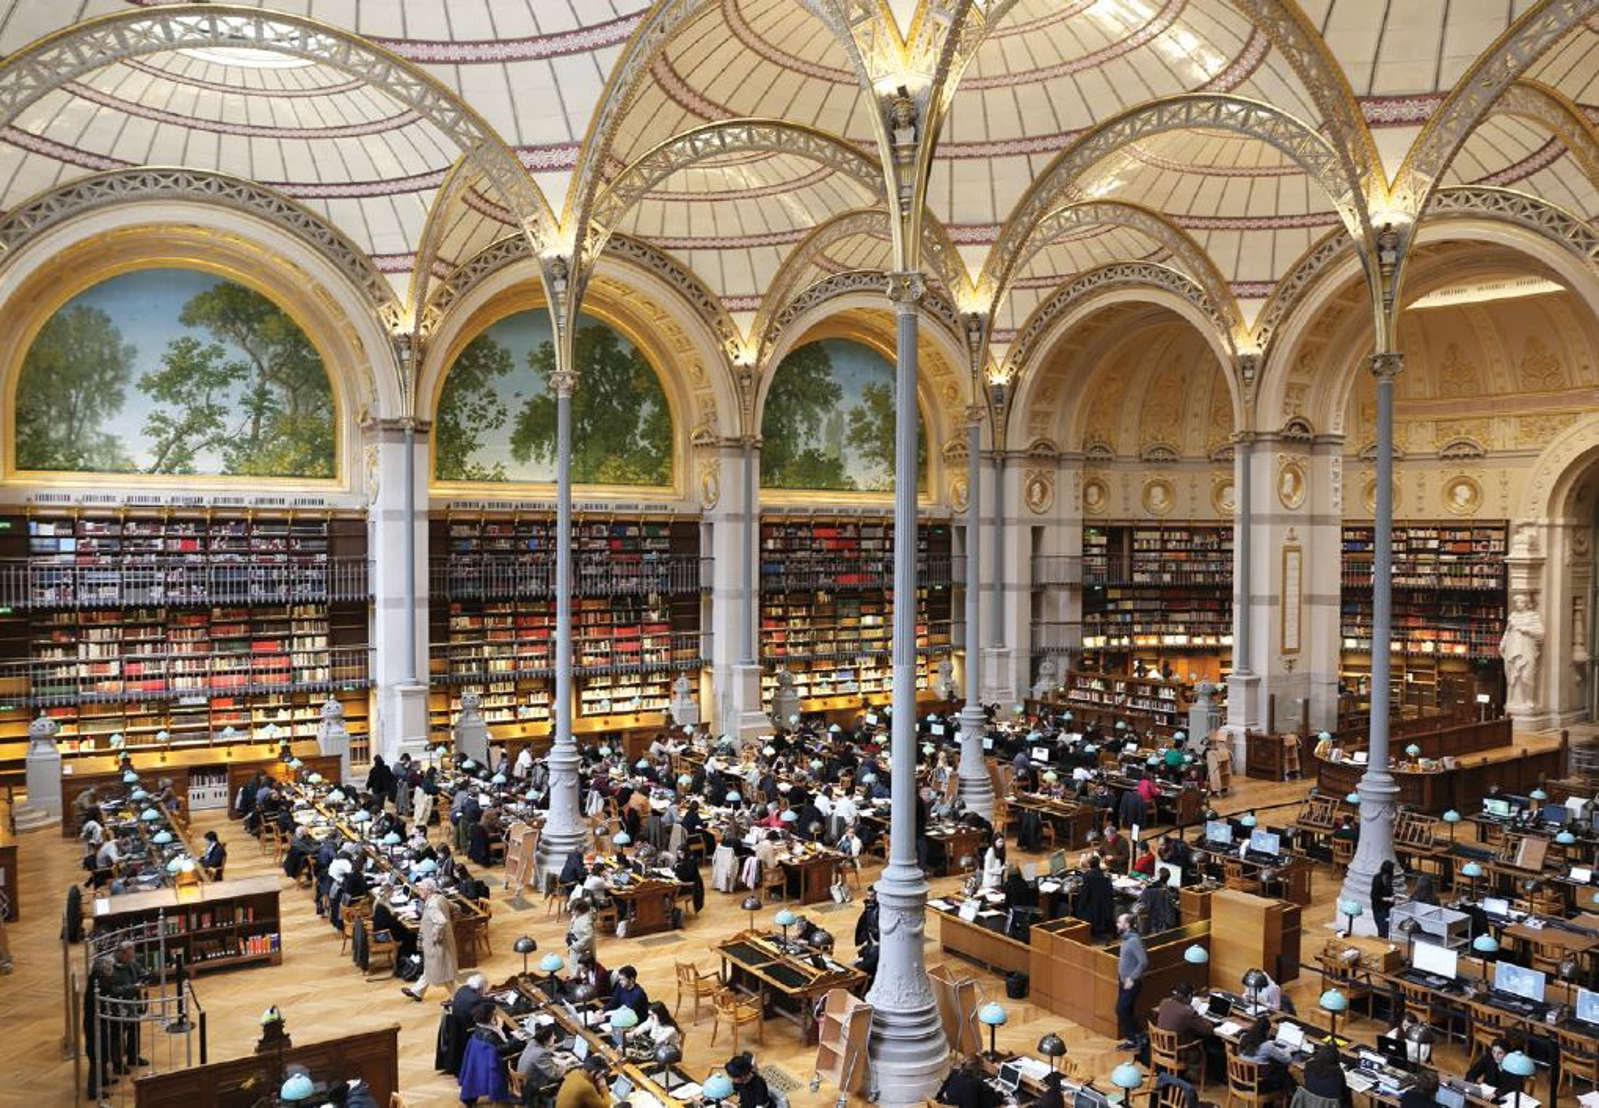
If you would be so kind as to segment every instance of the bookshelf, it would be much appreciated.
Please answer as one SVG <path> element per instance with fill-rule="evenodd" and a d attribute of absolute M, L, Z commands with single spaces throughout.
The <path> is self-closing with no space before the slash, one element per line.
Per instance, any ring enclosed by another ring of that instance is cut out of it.
<path fill-rule="evenodd" d="M 1083 528 L 1083 651 L 1103 669 L 1129 668 L 1133 657 L 1151 661 L 1173 655 L 1202 655 L 1212 660 L 1218 672 L 1232 645 L 1233 529 L 1229 526 L 1206 526 L 1194 524 L 1115 524 Z"/>
<path fill-rule="evenodd" d="M 96 930 L 117 930 L 143 926 L 151 937 L 162 936 L 160 947 L 140 944 L 145 970 L 154 976 L 163 968 L 157 964 L 164 950 L 168 974 L 175 970 L 179 953 L 191 972 L 207 972 L 255 964 L 279 965 L 282 961 L 282 939 L 278 881 L 274 875 L 127 894 L 93 901 L 93 925 Z"/>
<path fill-rule="evenodd" d="M 269 727 L 295 738 L 315 738 L 322 702 L 331 694 L 343 704 L 355 756 L 364 758 L 368 740 L 369 640 L 365 519 L 329 513 L 86 509 L 0 515 L 0 740 L 0 782 L 22 780 L 28 722 L 42 710 L 57 720 L 63 753 L 162 749 L 180 745 L 229 745 Z"/>
<path fill-rule="evenodd" d="M 1068 675 L 1064 700 L 1070 706 L 1094 712 L 1144 720 L 1168 728 L 1182 728 L 1186 722 L 1187 698 L 1186 686 L 1180 681 L 1116 676 L 1097 673 L 1072 672 Z"/>
<path fill-rule="evenodd" d="M 1506 575 L 1507 523 L 1498 521 L 1482 523 L 1420 522 L 1393 526 L 1393 639 L 1390 647 L 1396 705 L 1403 708 L 1426 710 L 1462 707 L 1479 692 L 1498 694 L 1500 681 L 1499 642 L 1507 611 Z M 1369 524 L 1346 524 L 1342 531 L 1341 644 L 1343 681 L 1362 700 L 1368 699 L 1372 634 L 1372 571 L 1375 532 Z"/>
<path fill-rule="evenodd" d="M 760 653 L 763 666 L 763 700 L 768 703 L 776 690 L 779 665 L 793 675 L 795 691 L 807 711 L 886 702 L 891 696 L 893 526 L 888 518 L 768 514 L 761 520 L 760 579 Z M 930 689 L 938 658 L 952 650 L 951 529 L 943 522 L 924 522 L 917 527 L 918 580 L 916 633 L 919 689 Z"/>
<path fill-rule="evenodd" d="M 554 520 L 550 514 L 451 513 L 430 520 L 431 580 L 429 730 L 446 735 L 460 712 L 460 693 L 469 686 L 480 690 L 483 715 L 500 739 L 539 739 L 552 733 L 555 659 Z M 705 582 L 697 517 L 577 516 L 573 525 L 574 729 L 583 732 L 665 724 L 673 679 L 704 666 L 701 615 Z"/>

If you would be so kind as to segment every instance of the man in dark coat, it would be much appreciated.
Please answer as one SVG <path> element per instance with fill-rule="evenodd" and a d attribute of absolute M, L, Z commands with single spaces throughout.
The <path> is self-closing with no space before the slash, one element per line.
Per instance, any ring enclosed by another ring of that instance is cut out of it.
<path fill-rule="evenodd" d="M 1095 938 L 1107 937 L 1114 932 L 1114 892 L 1110 880 L 1102 869 L 1097 856 L 1090 856 L 1073 909 L 1072 916 L 1089 924 L 1091 935 Z"/>
<path fill-rule="evenodd" d="M 473 974 L 455 993 L 443 1018 L 447 1021 L 447 1029 L 441 1028 L 441 1052 L 446 1065 L 435 1067 L 453 1075 L 459 1072 L 461 1061 L 474 1026 L 473 1011 L 482 1000 L 486 982 L 481 974 Z"/>

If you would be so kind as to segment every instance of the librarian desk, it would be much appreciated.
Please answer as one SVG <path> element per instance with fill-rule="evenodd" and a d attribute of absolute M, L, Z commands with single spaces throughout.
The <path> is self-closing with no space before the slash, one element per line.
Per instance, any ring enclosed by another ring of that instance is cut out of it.
<path fill-rule="evenodd" d="M 947 909 L 930 902 L 929 907 L 939 921 L 941 946 L 945 952 L 957 955 L 1002 976 L 1011 973 L 1028 973 L 1030 969 L 1031 949 L 1027 942 L 1013 938 L 1004 931 L 1009 913 L 1002 910 L 989 915 L 980 915 L 971 921 L 962 918 L 957 909 Z"/>
<path fill-rule="evenodd" d="M 1018 793 L 1008 799 L 1009 814 L 1016 816 L 1023 812 L 1034 812 L 1042 823 L 1048 823 L 1054 828 L 1055 836 L 1054 845 L 1056 849 L 1078 849 L 1087 845 L 1089 832 L 1096 831 L 1096 821 L 1104 813 L 1093 805 L 1068 801 L 1033 793 Z"/>
<path fill-rule="evenodd" d="M 175 793 L 189 806 L 193 779 L 213 779 L 225 784 L 228 796 L 215 807 L 227 807 L 231 818 L 239 815 L 233 806 L 240 787 L 257 772 L 267 772 L 276 780 L 287 783 L 292 772 L 280 755 L 277 743 L 240 743 L 212 746 L 174 746 L 169 750 L 140 751 L 128 754 L 132 767 L 148 790 L 160 778 L 170 778 Z M 63 755 L 61 782 L 63 811 L 69 817 L 62 820 L 61 836 L 67 838 L 75 837 L 79 830 L 71 816 L 77 798 L 90 788 L 121 791 L 124 787 L 121 754 Z M 340 758 L 320 755 L 317 743 L 313 740 L 290 744 L 290 755 L 301 760 L 304 770 L 320 772 L 327 780 L 336 782 L 341 778 Z"/>
<path fill-rule="evenodd" d="M 167 953 L 181 952 L 191 973 L 255 963 L 282 964 L 278 877 L 265 876 L 127 893 L 90 902 L 94 931 L 114 931 L 136 926 L 148 927 L 153 936 L 161 923 Z M 159 967 L 149 965 L 150 972 L 157 972 Z"/>
<path fill-rule="evenodd" d="M 1203 840 L 1189 845 L 1197 862 L 1217 871 L 1212 876 L 1224 881 L 1228 865 L 1238 867 L 1243 882 L 1258 885 L 1261 895 L 1277 898 L 1305 907 L 1310 906 L 1313 865 L 1310 859 L 1289 853 L 1281 854 L 1276 862 L 1268 862 L 1250 857 L 1241 857 L 1236 850 L 1222 851 L 1209 846 Z"/>
<path fill-rule="evenodd" d="M 280 1063 L 306 1067 L 314 1082 L 323 1085 L 359 1077 L 366 1082 L 377 1104 L 386 1106 L 399 1090 L 398 1057 L 398 1024 L 379 1029 L 358 1032 L 335 1039 L 297 1045 L 286 1049 L 280 1058 L 276 1053 L 260 1053 L 175 1071 L 138 1077 L 134 1082 L 134 1108 L 193 1108 L 196 1104 L 214 1108 L 253 1108 L 262 1103 L 262 1090 L 281 1081 Z"/>
<path fill-rule="evenodd" d="M 1507 745 L 1484 754 L 1459 757 L 1454 767 L 1429 771 L 1414 769 L 1405 761 L 1390 766 L 1394 780 L 1400 790 L 1397 803 L 1434 816 L 1451 809 L 1463 812 L 1480 807 L 1481 800 L 1496 786 L 1503 792 L 1524 795 L 1545 780 L 1561 777 L 1568 744 L 1563 739 L 1559 746 L 1535 751 Z M 1368 766 L 1345 758 L 1337 761 L 1313 755 L 1320 793 L 1341 796 L 1355 791 Z"/>
<path fill-rule="evenodd" d="M 814 1045 L 817 1038 L 816 1001 L 835 987 L 859 997 L 868 981 L 864 972 L 817 953 L 792 954 L 785 952 L 779 935 L 745 932 L 733 935 L 717 946 L 722 962 L 722 978 L 732 987 L 756 994 L 763 1013 L 774 1012 L 798 1024 L 806 1047 Z"/>
<path fill-rule="evenodd" d="M 653 876 L 633 877 L 625 886 L 608 885 L 606 891 L 617 905 L 619 919 L 627 921 L 627 937 L 635 938 L 670 930 L 675 927 L 673 910 L 686 887 L 674 879 L 664 879 Z"/>

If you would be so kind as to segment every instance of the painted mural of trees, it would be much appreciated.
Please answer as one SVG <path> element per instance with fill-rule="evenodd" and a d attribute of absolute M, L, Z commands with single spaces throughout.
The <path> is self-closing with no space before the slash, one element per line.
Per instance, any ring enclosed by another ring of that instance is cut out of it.
<path fill-rule="evenodd" d="M 15 394 L 17 461 L 18 468 L 39 470 L 130 472 L 136 468 L 117 436 L 102 430 L 106 420 L 123 406 L 133 371 L 136 348 L 126 342 L 106 311 L 85 305 L 68 305 L 48 320 L 28 350 Z"/>
<path fill-rule="evenodd" d="M 556 403 L 551 383 L 556 355 L 542 311 L 518 314 L 486 330 L 463 349 L 446 376 L 435 421 L 435 472 L 440 479 L 485 482 L 554 480 Z M 594 319 L 582 319 L 573 343 L 578 382 L 572 400 L 573 481 L 585 484 L 660 486 L 671 483 L 673 430 L 670 407 L 655 370 L 646 357 L 613 328 Z"/>
<path fill-rule="evenodd" d="M 895 461 L 894 442 L 894 370 L 887 360 L 862 345 L 837 339 L 806 344 L 789 353 L 776 369 L 765 402 L 762 424 L 761 480 L 764 487 L 824 491 L 890 491 L 893 486 Z M 918 469 L 925 474 L 926 458 L 925 427 L 918 438 Z"/>
<path fill-rule="evenodd" d="M 48 320 L 26 355 L 17 388 L 17 464 L 24 469 L 323 478 L 335 475 L 336 452 L 331 385 L 320 355 L 299 326 L 275 302 L 242 284 L 208 278 L 169 318 L 149 318 L 150 290 L 171 279 L 170 271 L 149 270 L 114 278 L 127 293 L 118 310 L 72 301 Z M 124 327 L 164 339 L 155 362 L 141 364 L 139 344 L 125 339 Z M 189 288 L 195 275 L 182 273 Z"/>

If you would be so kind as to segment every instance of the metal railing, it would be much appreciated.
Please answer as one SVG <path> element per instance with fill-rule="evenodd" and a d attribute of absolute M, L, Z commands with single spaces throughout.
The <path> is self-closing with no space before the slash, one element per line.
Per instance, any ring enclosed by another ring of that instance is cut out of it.
<path fill-rule="evenodd" d="M 635 640 L 609 638 L 575 642 L 573 656 L 574 675 L 579 677 L 698 669 L 706 664 L 711 652 L 711 633 L 706 631 L 647 634 Z M 554 635 L 550 639 L 517 644 L 515 650 L 508 650 L 510 644 L 489 640 L 470 643 L 435 643 L 430 652 L 436 683 L 463 684 L 554 677 Z M 638 641 L 638 650 L 617 647 L 630 641 Z"/>
<path fill-rule="evenodd" d="M 179 557 L 97 557 L 82 564 L 60 555 L 54 558 L 0 559 L 0 606 L 19 609 L 202 604 L 265 604 L 367 599 L 369 592 L 369 560 L 364 557 L 339 557 L 310 560 L 289 555 L 264 553 Z"/>
<path fill-rule="evenodd" d="M 1056 655 L 1081 653 L 1082 635 L 1083 624 L 1079 621 L 1055 621 L 1035 620 L 1030 623 L 1030 642 L 1032 652 L 1036 655 Z"/>
<path fill-rule="evenodd" d="M 778 563 L 762 562 L 759 587 L 766 592 L 790 592 L 813 591 L 840 592 L 892 589 L 894 575 L 892 558 L 879 558 L 864 560 L 842 558 L 836 561 L 811 564 L 787 562 Z M 961 583 L 964 558 L 943 556 L 918 558 L 917 587 L 944 587 Z"/>
<path fill-rule="evenodd" d="M 118 654 L 105 657 L 73 656 L 58 658 L 37 658 L 0 664 L 0 696 L 20 698 L 35 706 L 89 702 L 179 699 L 213 696 L 249 696 L 282 692 L 321 691 L 369 685 L 373 667 L 373 647 L 362 645 L 303 651 L 214 651 L 198 653 Z"/>
<path fill-rule="evenodd" d="M 509 599 L 546 596 L 554 594 L 555 570 L 553 558 L 547 554 L 507 555 L 451 555 L 432 558 L 429 571 L 432 595 L 450 599 Z M 609 556 L 580 555 L 572 560 L 573 595 L 581 596 L 676 594 L 709 591 L 712 584 L 712 557 L 643 558 L 635 561 Z"/>

